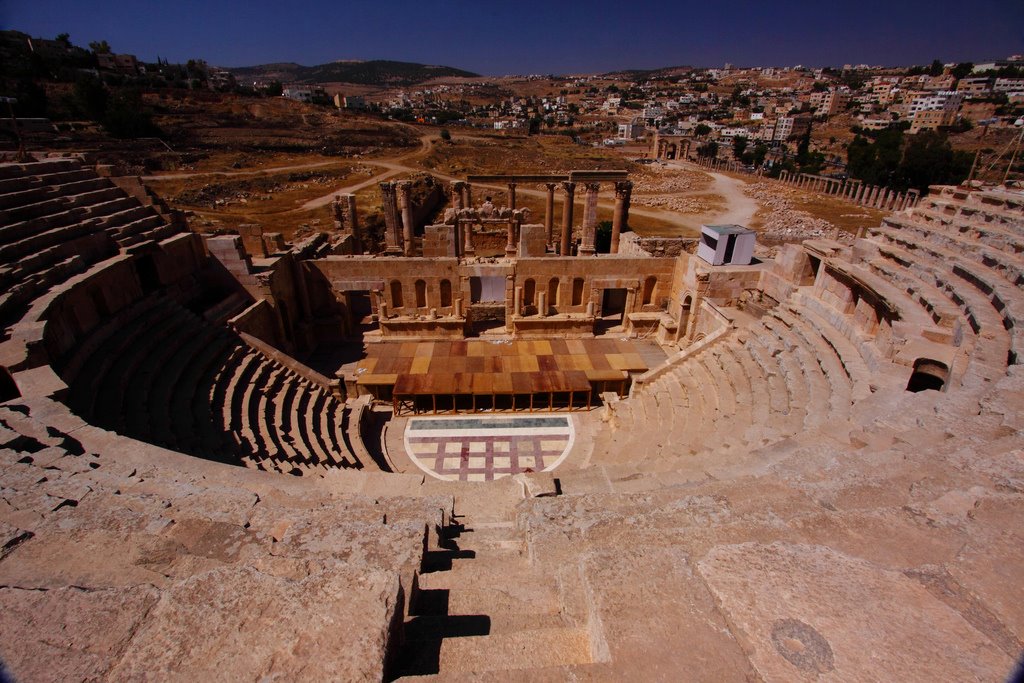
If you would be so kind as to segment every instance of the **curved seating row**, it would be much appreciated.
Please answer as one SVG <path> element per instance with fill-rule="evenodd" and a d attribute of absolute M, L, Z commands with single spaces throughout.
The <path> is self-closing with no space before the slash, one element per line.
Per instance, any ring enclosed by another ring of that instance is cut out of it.
<path fill-rule="evenodd" d="M 294 474 L 309 474 L 340 467 L 363 467 L 347 442 L 348 413 L 342 399 L 244 344 L 234 333 L 208 324 L 190 311 L 162 295 L 139 302 L 131 310 L 99 327 L 78 349 L 60 363 L 59 372 L 69 386 L 67 403 L 85 420 L 135 438 L 202 457 Z"/>
<path fill-rule="evenodd" d="M 5 328 L 20 318 L 33 299 L 93 264 L 117 254 L 118 250 L 144 240 L 162 240 L 179 232 L 180 228 L 167 222 L 156 211 L 76 159 L 57 158 L 27 163 L 0 165 L 0 316 L 0 326 Z"/>

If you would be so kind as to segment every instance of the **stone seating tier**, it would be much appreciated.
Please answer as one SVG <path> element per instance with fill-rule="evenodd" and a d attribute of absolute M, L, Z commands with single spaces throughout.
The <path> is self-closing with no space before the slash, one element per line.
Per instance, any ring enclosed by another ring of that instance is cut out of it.
<path fill-rule="evenodd" d="M 394 676 L 387 668 L 403 647 L 398 632 L 388 626 L 404 621 L 416 574 L 431 555 L 441 552 L 437 529 L 448 529 L 453 499 L 440 495 L 397 496 L 357 478 L 343 484 L 263 476 L 193 458 L 125 438 L 88 425 L 44 398 L 0 404 L 0 474 L 5 498 L 0 525 L 3 551 L 0 629 L 6 636 L 14 624 L 24 639 L 22 646 L 4 654 L 5 671 L 16 671 L 20 680 L 150 678 L 157 670 L 190 679 L 292 677 L 300 670 L 310 679 L 383 680 Z M 215 656 L 182 644 L 195 638 L 212 643 L 259 638 L 261 645 Z M 358 544 L 366 555 L 341 558 L 336 550 L 346 543 Z M 320 650 L 315 665 L 294 649 L 299 642 Z M 99 641 L 122 635 L 129 624 L 133 635 L 112 649 Z M 338 623 L 353 641 L 338 649 Z M 254 610 L 273 614 L 272 622 L 252 621 Z M 70 643 L 96 642 L 86 655 Z M 267 640 L 267 629 L 288 629 Z"/>
<path fill-rule="evenodd" d="M 918 261 L 928 265 L 935 273 L 950 272 L 958 278 L 979 290 L 1000 315 L 1004 327 L 1010 334 L 1009 364 L 1015 364 L 1024 357 L 1024 335 L 1015 334 L 1015 330 L 1024 320 L 1024 301 L 1020 300 L 1018 286 L 1007 281 L 1003 275 L 982 263 L 962 257 L 963 251 L 954 251 L 925 238 L 900 230 L 882 227 L 869 230 L 871 235 L 878 237 L 890 244 L 896 245 L 913 254 Z"/>
<path fill-rule="evenodd" d="M 127 247 L 145 240 L 163 240 L 179 232 L 179 227 L 164 220 L 150 205 L 146 205 L 76 159 L 64 158 L 21 164 L 0 164 L 0 291 L 0 323 L 5 329 L 19 319 L 33 300 L 94 264 L 115 255 L 120 247 Z"/>
<path fill-rule="evenodd" d="M 659 434 L 640 459 L 653 468 L 656 461 L 667 461 L 656 466 L 662 469 L 680 458 L 711 450 L 724 455 L 760 447 L 799 433 L 809 433 L 825 428 L 839 434 L 852 417 L 851 404 L 872 394 L 868 365 L 855 344 L 818 314 L 805 319 L 803 305 L 799 302 L 773 310 L 754 327 L 700 350 L 636 392 L 628 401 L 614 404 L 616 430 L 595 442 L 594 461 L 612 464 L 622 445 L 638 439 L 650 442 L 652 434 Z"/>
<path fill-rule="evenodd" d="M 62 364 L 69 387 L 68 404 L 90 422 L 148 442 L 219 461 L 240 463 L 281 472 L 323 472 L 336 467 L 364 467 L 345 440 L 347 417 L 344 403 L 282 365 L 245 346 L 235 335 L 210 325 L 166 297 L 156 297 L 131 309 L 134 317 L 103 326 Z"/>

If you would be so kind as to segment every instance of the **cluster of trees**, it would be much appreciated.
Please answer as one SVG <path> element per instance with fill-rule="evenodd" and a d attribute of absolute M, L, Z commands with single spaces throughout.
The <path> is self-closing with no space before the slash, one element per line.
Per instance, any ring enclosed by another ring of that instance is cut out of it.
<path fill-rule="evenodd" d="M 858 178 L 868 184 L 887 186 L 901 192 L 913 187 L 923 192 L 932 184 L 956 184 L 965 180 L 970 170 L 972 159 L 969 153 L 953 150 L 944 132 L 932 131 L 923 131 L 913 136 L 905 136 L 902 126 L 893 126 L 879 132 L 873 141 L 858 134 L 847 148 L 847 168 L 850 176 Z"/>
<path fill-rule="evenodd" d="M 143 103 L 140 90 L 130 88 L 122 88 L 112 92 L 97 78 L 90 76 L 83 76 L 76 82 L 68 104 L 79 116 L 100 123 L 113 137 L 126 138 L 153 137 L 160 134 L 160 130 L 153 122 Z"/>
<path fill-rule="evenodd" d="M 1024 67 L 1009 65 L 995 69 L 991 69 L 974 74 L 974 64 L 970 62 L 956 63 L 949 72 L 958 80 L 972 75 L 988 77 L 1009 78 L 1019 78 L 1024 77 Z M 907 75 L 910 76 L 926 74 L 933 77 L 942 75 L 945 70 L 945 66 L 941 60 L 935 58 L 929 66 L 912 66 L 907 71 Z"/>
<path fill-rule="evenodd" d="M 762 142 L 758 142 L 753 149 L 750 149 L 748 139 L 743 136 L 737 136 L 733 138 L 733 157 L 748 166 L 759 167 L 762 165 L 769 151 L 769 147 Z"/>

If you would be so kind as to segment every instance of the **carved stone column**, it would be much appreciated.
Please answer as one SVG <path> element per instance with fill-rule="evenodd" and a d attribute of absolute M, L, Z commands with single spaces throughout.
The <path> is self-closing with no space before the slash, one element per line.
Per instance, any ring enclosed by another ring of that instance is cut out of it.
<path fill-rule="evenodd" d="M 515 183 L 509 183 L 508 186 L 509 208 L 513 210 L 517 209 L 516 202 L 516 187 L 517 187 Z"/>
<path fill-rule="evenodd" d="M 613 216 L 610 253 L 615 254 L 619 251 L 620 234 L 623 227 L 628 225 L 628 213 L 633 183 L 630 181 L 621 181 L 615 183 L 615 208 Z"/>
<path fill-rule="evenodd" d="M 451 183 L 451 198 L 452 206 L 456 211 L 461 210 L 465 206 L 463 202 L 464 190 L 465 182 L 461 181 L 455 181 Z"/>
<path fill-rule="evenodd" d="M 560 248 L 560 254 L 567 257 L 571 251 L 569 247 L 571 239 L 574 202 L 574 195 L 576 184 L 573 182 L 563 182 L 562 186 L 566 196 L 565 197 L 563 208 L 561 241 Z"/>
<path fill-rule="evenodd" d="M 413 226 L 412 203 L 411 193 L 412 187 L 411 181 L 398 181 L 397 186 L 399 203 L 401 210 L 401 216 L 403 228 L 404 256 L 413 256 Z"/>
<path fill-rule="evenodd" d="M 597 215 L 598 196 L 600 188 L 600 183 L 585 183 L 585 188 L 586 192 L 582 230 L 581 243 L 579 249 L 579 255 L 584 256 L 594 255 L 595 251 L 595 246 Z"/>
<path fill-rule="evenodd" d="M 507 236 L 507 243 L 505 249 L 505 255 L 509 258 L 515 257 L 517 253 L 517 247 L 516 243 L 518 218 L 514 215 L 508 219 Z"/>
<path fill-rule="evenodd" d="M 396 190 L 396 184 L 392 182 L 380 182 L 385 223 L 385 255 L 401 255 L 403 252 L 397 205 Z"/>
<path fill-rule="evenodd" d="M 464 241 L 463 256 L 475 256 L 475 248 L 472 237 L 473 229 L 473 221 L 469 220 L 460 220 L 459 224 L 462 228 L 464 235 Z"/>
<path fill-rule="evenodd" d="M 547 195 L 545 207 L 545 219 L 544 223 L 546 232 L 546 244 L 553 245 L 553 224 L 554 198 L 556 183 L 548 183 L 544 185 L 547 189 Z"/>
<path fill-rule="evenodd" d="M 470 183 L 464 181 L 462 189 L 462 196 L 463 206 L 467 208 L 472 208 L 472 191 Z"/>

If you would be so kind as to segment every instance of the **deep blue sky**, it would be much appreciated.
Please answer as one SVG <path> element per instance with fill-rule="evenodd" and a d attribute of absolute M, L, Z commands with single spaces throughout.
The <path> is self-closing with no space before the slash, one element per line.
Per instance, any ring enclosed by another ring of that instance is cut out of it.
<path fill-rule="evenodd" d="M 341 59 L 392 59 L 454 66 L 488 75 L 592 72 L 677 65 L 720 66 L 727 61 L 738 65 L 838 65 L 856 63 L 899 65 L 930 62 L 935 57 L 948 61 L 1000 58 L 1024 51 L 1024 0 L 934 0 L 837 2 L 833 0 L 657 2 L 619 0 L 557 1 L 422 0 L 418 1 L 274 0 L 0 0 L 0 26 L 48 38 L 67 31 L 76 45 L 105 38 L 116 52 L 132 53 L 145 60 L 202 58 L 217 66 L 238 66 L 288 61 L 309 65 Z"/>

